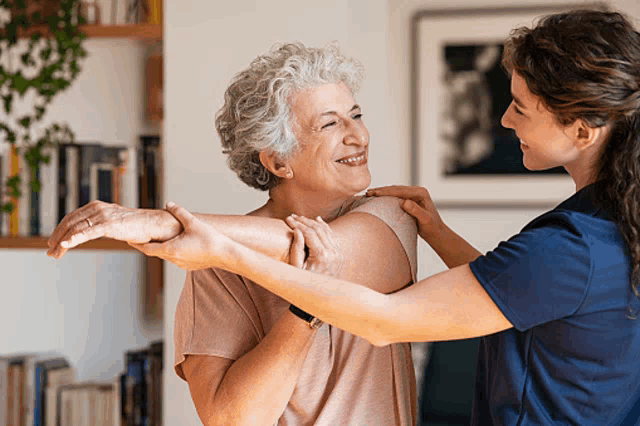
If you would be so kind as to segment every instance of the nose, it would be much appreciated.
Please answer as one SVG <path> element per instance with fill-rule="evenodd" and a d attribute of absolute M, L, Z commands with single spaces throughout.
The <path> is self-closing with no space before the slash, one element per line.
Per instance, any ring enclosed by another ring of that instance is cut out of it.
<path fill-rule="evenodd" d="M 510 116 L 511 104 L 503 114 L 501 120 L 501 125 L 506 128 L 511 129 L 515 128 L 514 127 L 511 123 Z"/>
<path fill-rule="evenodd" d="M 366 147 L 369 143 L 369 132 L 364 123 L 357 121 L 353 119 L 349 119 L 347 122 L 347 132 L 344 139 L 345 144 L 354 144 L 360 146 Z"/>

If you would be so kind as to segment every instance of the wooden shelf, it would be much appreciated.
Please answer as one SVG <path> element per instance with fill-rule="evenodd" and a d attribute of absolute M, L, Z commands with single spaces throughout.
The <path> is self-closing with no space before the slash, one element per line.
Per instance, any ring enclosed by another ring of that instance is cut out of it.
<path fill-rule="evenodd" d="M 82 32 L 86 34 L 88 38 L 125 38 L 139 40 L 162 40 L 163 34 L 163 30 L 162 25 L 152 24 L 128 24 L 126 25 L 84 25 L 79 27 Z M 25 38 L 30 36 L 35 33 L 39 33 L 43 34 L 48 33 L 48 27 L 36 27 L 19 35 Z"/>
<path fill-rule="evenodd" d="M 48 237 L 0 237 L 0 249 L 48 249 L 47 241 Z M 124 242 L 110 239 L 103 238 L 96 240 L 90 241 L 71 250 L 99 250 L 122 251 L 136 250 Z"/>

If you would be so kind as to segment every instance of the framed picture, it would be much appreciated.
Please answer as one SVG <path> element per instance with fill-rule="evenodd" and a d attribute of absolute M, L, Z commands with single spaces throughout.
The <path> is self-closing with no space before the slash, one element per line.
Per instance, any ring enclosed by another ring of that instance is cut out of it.
<path fill-rule="evenodd" d="M 519 141 L 512 130 L 502 127 L 500 120 L 511 101 L 510 80 L 500 65 L 504 41 L 514 28 L 525 25 L 531 27 L 540 16 L 567 10 L 577 5 L 516 8 L 421 11 L 414 16 L 412 23 L 412 184 L 427 187 L 437 206 L 495 206 L 500 205 L 529 206 L 552 206 L 571 195 L 575 189 L 573 182 L 563 168 L 532 172 L 523 167 Z M 606 9 L 602 4 L 596 3 L 589 6 Z"/>

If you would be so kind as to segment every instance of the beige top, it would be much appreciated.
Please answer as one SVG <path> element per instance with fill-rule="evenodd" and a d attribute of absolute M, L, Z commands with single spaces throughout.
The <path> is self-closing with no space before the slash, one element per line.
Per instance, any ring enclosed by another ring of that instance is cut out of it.
<path fill-rule="evenodd" d="M 317 332 L 306 359 L 292 397 L 278 422 L 278 426 L 307 425 L 367 425 L 416 425 L 416 385 L 409 343 L 376 347 L 363 339 L 324 323 Z M 219 269 L 209 269 L 189 272 L 177 306 L 175 322 L 175 372 L 185 380 L 181 365 L 187 354 L 210 355 L 236 360 L 259 344 L 289 306 L 288 302 L 243 277 Z M 357 197 L 352 204 L 343 208 L 342 215 L 353 211 L 370 213 L 383 221 L 393 230 L 405 249 L 415 282 L 417 232 L 414 220 L 402 210 L 398 199 L 387 197 L 373 198 Z"/>

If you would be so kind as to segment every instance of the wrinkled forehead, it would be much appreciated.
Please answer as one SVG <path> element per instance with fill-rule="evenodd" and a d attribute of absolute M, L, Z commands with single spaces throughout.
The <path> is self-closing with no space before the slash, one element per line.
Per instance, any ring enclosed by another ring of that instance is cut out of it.
<path fill-rule="evenodd" d="M 348 111 L 354 106 L 355 102 L 350 89 L 342 82 L 336 83 L 328 83 L 297 91 L 289 97 L 289 103 L 292 115 L 292 119 L 302 124 L 312 121 L 330 112 L 339 112 Z"/>

